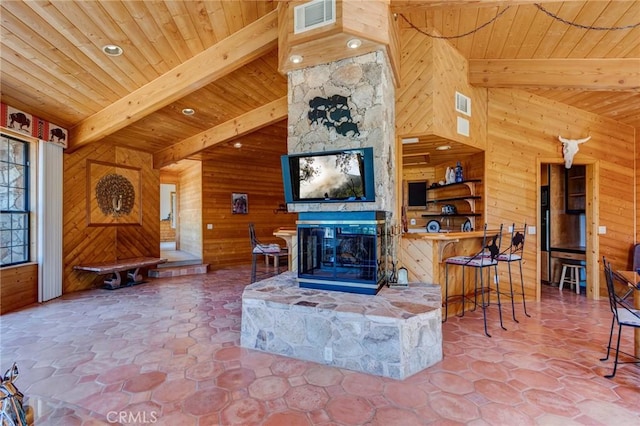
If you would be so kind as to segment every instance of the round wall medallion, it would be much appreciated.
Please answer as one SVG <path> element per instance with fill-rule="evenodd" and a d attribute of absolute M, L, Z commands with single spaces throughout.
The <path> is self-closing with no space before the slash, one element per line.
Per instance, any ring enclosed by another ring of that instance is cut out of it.
<path fill-rule="evenodd" d="M 103 214 L 118 217 L 128 215 L 133 210 L 135 199 L 135 192 L 133 184 L 124 176 L 117 174 L 107 174 L 100 179 L 96 186 L 96 199 L 99 207 Z"/>

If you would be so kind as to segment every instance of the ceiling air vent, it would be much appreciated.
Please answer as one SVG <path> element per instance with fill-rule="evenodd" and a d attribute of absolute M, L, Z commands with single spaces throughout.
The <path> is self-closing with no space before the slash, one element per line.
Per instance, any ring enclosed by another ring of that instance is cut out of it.
<path fill-rule="evenodd" d="M 294 33 L 299 33 L 330 24 L 335 22 L 335 0 L 311 0 L 313 1 L 294 7 Z"/>

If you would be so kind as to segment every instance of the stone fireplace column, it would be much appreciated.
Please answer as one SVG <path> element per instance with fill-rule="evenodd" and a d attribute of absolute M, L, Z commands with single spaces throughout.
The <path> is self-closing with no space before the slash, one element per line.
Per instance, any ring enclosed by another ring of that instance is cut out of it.
<path fill-rule="evenodd" d="M 383 49 L 362 55 L 288 72 L 288 150 L 289 154 L 319 152 L 369 147 L 374 149 L 375 202 L 349 203 L 296 203 L 288 205 L 289 211 L 303 212 L 324 211 L 370 211 L 377 210 L 387 212 L 389 223 L 395 223 L 392 213 L 396 204 L 395 177 L 394 168 L 396 163 L 395 136 L 395 89 L 387 55 Z"/>

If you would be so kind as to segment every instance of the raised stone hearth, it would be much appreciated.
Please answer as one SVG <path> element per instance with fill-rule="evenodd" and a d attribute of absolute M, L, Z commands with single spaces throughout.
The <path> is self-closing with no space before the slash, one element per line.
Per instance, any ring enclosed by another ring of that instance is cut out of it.
<path fill-rule="evenodd" d="M 439 285 L 413 283 L 405 288 L 394 288 L 384 287 L 376 296 L 300 288 L 293 273 L 288 272 L 247 286 L 243 292 L 241 344 L 244 347 L 382 376 L 403 379 L 442 360 L 441 290 Z"/>

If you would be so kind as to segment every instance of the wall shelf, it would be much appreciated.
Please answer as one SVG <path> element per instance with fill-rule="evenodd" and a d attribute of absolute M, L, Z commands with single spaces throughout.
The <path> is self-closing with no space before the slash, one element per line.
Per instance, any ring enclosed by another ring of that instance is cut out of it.
<path fill-rule="evenodd" d="M 460 196 L 456 197 L 440 198 L 437 199 L 427 200 L 427 204 L 443 202 L 455 201 L 459 201 L 472 200 L 481 199 L 481 197 L 479 196 Z"/>
<path fill-rule="evenodd" d="M 472 179 L 461 182 L 458 182 L 442 185 L 427 188 L 426 192 L 427 198 L 425 207 L 451 204 L 454 206 L 456 213 L 448 214 L 437 211 L 429 211 L 428 209 L 421 214 L 421 218 L 430 218 L 445 222 L 448 229 L 451 230 L 458 228 L 458 225 L 464 226 L 464 222 L 469 222 L 472 230 L 476 228 L 476 218 L 483 214 L 476 212 L 476 200 L 480 200 L 482 197 L 476 194 L 476 184 L 482 181 L 479 179 Z"/>
<path fill-rule="evenodd" d="M 478 217 L 482 215 L 479 213 L 459 213 L 453 214 L 431 213 L 426 213 L 421 215 L 421 216 L 426 218 L 427 217 Z"/>

